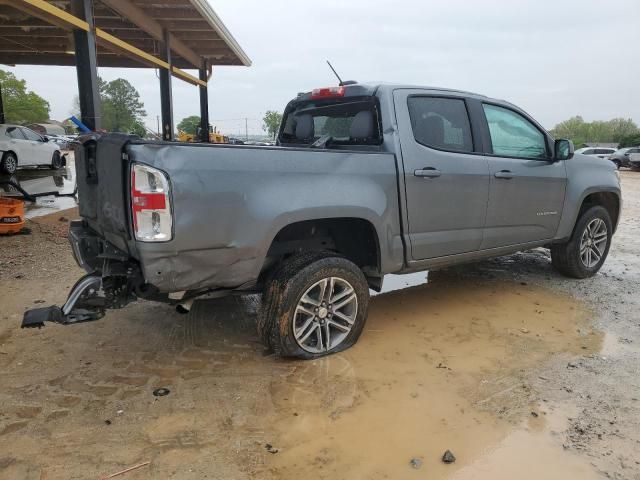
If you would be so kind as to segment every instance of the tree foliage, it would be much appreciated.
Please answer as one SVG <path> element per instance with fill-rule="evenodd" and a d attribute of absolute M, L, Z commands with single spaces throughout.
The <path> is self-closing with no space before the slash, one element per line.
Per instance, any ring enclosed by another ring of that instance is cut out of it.
<path fill-rule="evenodd" d="M 622 148 L 640 146 L 640 133 L 636 133 L 638 134 L 634 134 L 626 136 L 621 140 L 618 146 L 620 148 Z"/>
<path fill-rule="evenodd" d="M 192 115 L 184 118 L 177 124 L 177 129 L 191 135 L 197 135 L 198 129 L 200 126 L 200 117 L 196 115 Z"/>
<path fill-rule="evenodd" d="M 26 89 L 26 81 L 17 79 L 13 73 L 0 70 L 0 85 L 2 89 L 3 103 L 5 114 L 5 119 L 7 123 L 23 124 L 43 122 L 49 120 L 50 107 L 47 101 L 35 93 Z"/>
<path fill-rule="evenodd" d="M 277 134 L 282 120 L 282 114 L 278 112 L 269 110 L 265 114 L 263 118 L 263 130 L 269 134 L 274 140 Z"/>
<path fill-rule="evenodd" d="M 119 78 L 109 82 L 106 82 L 101 79 L 98 80 L 102 106 L 102 128 L 108 131 L 115 132 L 134 133 L 144 137 L 146 132 L 143 120 L 146 115 L 143 103 L 137 90 L 125 79 Z"/>
<path fill-rule="evenodd" d="M 555 126 L 551 133 L 557 138 L 564 138 L 572 140 L 577 149 L 587 143 L 616 143 L 621 144 L 630 138 L 640 135 L 640 130 L 632 119 L 617 118 L 607 121 L 601 121 L 585 122 L 581 116 L 575 116 Z"/>

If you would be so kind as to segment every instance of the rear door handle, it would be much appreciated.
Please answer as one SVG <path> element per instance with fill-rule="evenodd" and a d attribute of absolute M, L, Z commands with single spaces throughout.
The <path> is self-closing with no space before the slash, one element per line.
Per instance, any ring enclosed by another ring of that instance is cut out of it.
<path fill-rule="evenodd" d="M 441 171 L 433 167 L 424 167 L 426 168 L 414 170 L 414 176 L 420 177 L 435 178 L 440 177 L 442 173 L 441 172 Z"/>
<path fill-rule="evenodd" d="M 504 179 L 511 179 L 515 176 L 511 171 L 507 170 L 504 170 L 497 172 L 494 174 L 495 178 Z"/>

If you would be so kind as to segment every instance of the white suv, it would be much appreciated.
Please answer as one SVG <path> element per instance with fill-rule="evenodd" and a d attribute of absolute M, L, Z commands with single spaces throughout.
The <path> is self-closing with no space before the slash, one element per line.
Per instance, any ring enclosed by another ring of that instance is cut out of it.
<path fill-rule="evenodd" d="M 590 155 L 605 159 L 610 159 L 608 158 L 618 150 L 613 148 L 597 147 L 585 147 L 579 149 L 574 152 L 579 153 L 585 155 Z M 617 168 L 621 167 L 615 161 Z"/>

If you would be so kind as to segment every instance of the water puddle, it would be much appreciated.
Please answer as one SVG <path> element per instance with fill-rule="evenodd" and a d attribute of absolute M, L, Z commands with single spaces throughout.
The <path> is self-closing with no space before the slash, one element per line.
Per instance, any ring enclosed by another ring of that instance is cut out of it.
<path fill-rule="evenodd" d="M 604 344 L 623 348 L 590 327 L 591 313 L 574 299 L 536 286 L 467 277 L 458 271 L 424 274 L 396 277 L 385 283 L 388 291 L 372 298 L 368 323 L 357 345 L 344 352 L 314 361 L 282 360 L 266 354 L 255 336 L 255 317 L 261 303 L 258 295 L 196 302 L 190 315 L 179 315 L 168 306 L 143 301 L 112 312 L 103 321 L 71 327 L 48 327 L 42 333 L 17 331 L 3 345 L 0 365 L 7 373 L 2 396 L 3 416 L 0 420 L 0 442 L 10 447 L 16 462 L 0 473 L 0 478 L 31 478 L 24 471 L 40 472 L 37 478 L 93 478 L 149 459 L 153 478 L 205 478 L 213 472 L 220 478 L 300 479 L 514 479 L 523 480 L 597 478 L 588 460 L 563 449 L 565 421 L 576 412 L 554 411 L 535 389 L 547 361 L 555 357 L 599 354 Z M 447 449 L 458 459 L 448 466 L 440 460 Z M 168 396 L 153 397 L 154 388 L 169 388 Z"/>
<path fill-rule="evenodd" d="M 25 201 L 25 218 L 33 218 L 72 208 L 77 206 L 76 194 L 76 173 L 73 152 L 69 152 L 67 156 L 67 164 L 63 169 L 51 170 L 44 168 L 28 168 L 20 169 L 13 176 L 0 175 L 0 181 L 8 180 L 17 184 L 28 193 L 33 194 L 56 192 L 63 196 L 49 196 L 37 197 L 35 203 Z M 0 188 L 0 195 L 20 195 L 13 186 L 3 184 Z"/>
<path fill-rule="evenodd" d="M 427 474 L 429 478 L 512 478 L 527 479 L 554 478 L 596 478 L 590 466 L 562 449 L 561 441 L 551 436 L 551 418 L 535 404 L 532 389 L 525 376 L 554 354 L 599 351 L 603 336 L 587 327 L 588 312 L 572 299 L 530 286 L 448 280 L 376 296 L 372 301 L 368 324 L 357 346 L 342 354 L 311 362 L 298 362 L 287 378 L 271 382 L 271 395 L 275 408 L 273 428 L 278 433 L 280 451 L 271 464 L 281 478 L 303 478 L 313 471 L 315 478 L 417 478 Z M 439 460 L 446 449 L 451 449 L 459 460 L 448 466 Z M 423 466 L 416 470 L 409 465 L 411 458 L 419 459 Z"/>

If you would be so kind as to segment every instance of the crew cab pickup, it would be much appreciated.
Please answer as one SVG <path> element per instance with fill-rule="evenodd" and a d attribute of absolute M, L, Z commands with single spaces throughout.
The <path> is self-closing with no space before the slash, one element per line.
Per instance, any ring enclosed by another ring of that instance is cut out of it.
<path fill-rule="evenodd" d="M 260 339 L 278 355 L 311 358 L 342 350 L 354 344 L 365 325 L 370 289 L 380 290 L 384 275 L 433 269 L 538 247 L 550 248 L 553 267 L 569 277 L 584 278 L 596 274 L 606 259 L 621 210 L 620 182 L 613 163 L 575 153 L 571 141 L 554 138 L 528 114 L 512 104 L 463 91 L 398 85 L 348 84 L 300 94 L 286 106 L 275 147 L 218 145 L 147 141 L 131 136 L 111 134 L 84 138 L 76 153 L 80 219 L 71 223 L 69 238 L 77 261 L 88 273 L 74 286 L 65 305 L 27 311 L 22 326 L 40 326 L 47 321 L 69 324 L 101 318 L 108 309 L 119 308 L 138 298 L 171 303 L 186 312 L 196 298 L 262 291 L 264 304 L 257 323 Z"/>

